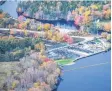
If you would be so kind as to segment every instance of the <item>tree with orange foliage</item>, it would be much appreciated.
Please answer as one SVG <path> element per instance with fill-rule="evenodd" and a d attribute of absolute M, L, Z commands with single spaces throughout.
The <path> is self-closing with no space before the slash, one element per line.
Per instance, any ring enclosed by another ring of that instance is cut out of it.
<path fill-rule="evenodd" d="M 104 24 L 103 28 L 104 28 L 105 31 L 110 32 L 111 32 L 111 22 Z"/>
<path fill-rule="evenodd" d="M 47 34 L 47 38 L 50 39 L 52 39 L 52 35 L 53 35 L 51 30 L 48 30 Z"/>
<path fill-rule="evenodd" d="M 72 15 L 75 15 L 76 13 L 74 9 L 72 12 Z"/>
<path fill-rule="evenodd" d="M 103 17 L 106 19 L 110 19 L 111 15 L 111 9 L 106 9 L 108 10 L 103 10 Z"/>
<path fill-rule="evenodd" d="M 2 10 L 0 10 L 0 19 L 4 18 L 5 15 L 4 14 Z"/>
<path fill-rule="evenodd" d="M 94 17 L 101 18 L 102 20 L 103 15 L 101 11 L 93 11 L 92 14 Z"/>
<path fill-rule="evenodd" d="M 4 18 L 4 14 L 2 14 L 4 13 L 0 14 L 0 19 Z"/>

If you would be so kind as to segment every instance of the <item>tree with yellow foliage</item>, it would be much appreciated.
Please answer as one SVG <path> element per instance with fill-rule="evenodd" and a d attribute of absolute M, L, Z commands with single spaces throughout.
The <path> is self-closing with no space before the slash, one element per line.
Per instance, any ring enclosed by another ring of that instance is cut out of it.
<path fill-rule="evenodd" d="M 37 43 L 35 46 L 35 49 L 40 51 L 43 52 L 45 51 L 45 46 L 43 42 L 39 42 L 41 43 Z"/>
<path fill-rule="evenodd" d="M 53 34 L 52 41 L 56 42 L 56 38 L 58 38 L 54 35 Z"/>
<path fill-rule="evenodd" d="M 85 8 L 84 6 L 79 6 L 79 8 L 77 8 L 78 13 L 81 14 L 82 14 Z"/>
<path fill-rule="evenodd" d="M 42 26 L 38 26 L 37 29 L 39 31 L 43 30 L 42 29 Z"/>
<path fill-rule="evenodd" d="M 91 4 L 90 8 L 94 10 L 97 10 L 98 8 L 98 6 L 94 4 Z"/>
<path fill-rule="evenodd" d="M 40 82 L 36 82 L 35 84 L 34 82 L 34 86 L 36 89 L 39 85 L 40 87 Z"/>
<path fill-rule="evenodd" d="M 29 35 L 28 34 L 27 29 L 26 31 L 25 27 L 23 31 L 25 36 Z"/>
<path fill-rule="evenodd" d="M 86 16 L 86 17 L 90 15 L 92 13 L 90 12 L 92 11 L 88 10 L 84 12 L 84 16 Z"/>
<path fill-rule="evenodd" d="M 44 24 L 43 26 L 44 30 L 49 30 L 51 26 L 49 25 L 51 24 L 46 23 L 48 24 Z"/>
<path fill-rule="evenodd" d="M 111 34 L 108 34 L 106 40 L 107 38 L 107 41 L 111 42 Z"/>
<path fill-rule="evenodd" d="M 53 35 L 51 30 L 48 30 L 47 33 L 47 37 L 48 39 L 52 39 L 52 35 Z"/>
<path fill-rule="evenodd" d="M 57 29 L 56 29 L 53 34 L 53 36 L 52 40 L 58 42 L 62 41 L 62 37 L 59 30 Z"/>

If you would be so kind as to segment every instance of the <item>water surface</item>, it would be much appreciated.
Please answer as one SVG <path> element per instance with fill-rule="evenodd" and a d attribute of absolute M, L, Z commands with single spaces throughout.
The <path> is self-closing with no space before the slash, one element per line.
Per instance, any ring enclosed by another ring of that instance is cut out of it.
<path fill-rule="evenodd" d="M 2 5 L 0 6 L 0 10 L 1 9 L 5 12 L 9 13 L 12 17 L 17 18 L 16 7 L 17 9 L 17 3 L 19 2 L 15 1 L 7 1 Z"/>
<path fill-rule="evenodd" d="M 110 61 L 111 63 L 110 56 L 111 58 L 111 53 L 110 51 L 106 53 L 101 53 L 93 56 L 82 59 L 78 61 L 73 65 L 67 66 L 64 67 L 64 71 L 63 76 L 62 75 L 63 80 L 60 84 L 57 91 L 110 91 L 111 87 L 110 85 L 111 81 L 110 78 L 111 80 L 111 66 Z M 73 69 L 75 68 L 79 68 L 83 66 L 94 65 L 92 64 L 106 63 L 104 62 L 109 62 L 109 63 L 102 65 L 96 66 L 85 68 L 75 70 L 71 71 L 65 71 L 67 70 Z"/>

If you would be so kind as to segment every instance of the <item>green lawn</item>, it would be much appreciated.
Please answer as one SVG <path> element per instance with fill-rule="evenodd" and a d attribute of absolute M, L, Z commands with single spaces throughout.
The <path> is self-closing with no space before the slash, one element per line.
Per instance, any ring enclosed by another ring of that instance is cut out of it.
<path fill-rule="evenodd" d="M 56 62 L 60 65 L 65 65 L 73 63 L 73 60 L 71 59 L 59 59 L 61 60 L 56 60 Z"/>

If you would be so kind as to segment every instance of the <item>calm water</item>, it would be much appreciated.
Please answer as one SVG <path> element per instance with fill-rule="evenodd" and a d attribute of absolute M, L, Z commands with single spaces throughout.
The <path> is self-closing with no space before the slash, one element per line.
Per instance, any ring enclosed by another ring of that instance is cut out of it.
<path fill-rule="evenodd" d="M 109 79 L 111 79 L 111 75 L 110 70 L 111 72 L 111 66 L 109 62 L 108 64 L 106 64 L 98 66 L 90 67 L 82 69 L 79 69 L 71 71 L 65 71 L 62 76 L 63 80 L 60 84 L 57 91 L 110 91 L 111 87 L 110 88 L 111 83 L 110 85 L 111 80 Z M 111 52 L 110 51 L 106 53 L 100 53 L 100 54 L 85 58 L 80 60 L 76 62 L 76 64 L 70 66 L 66 66 L 65 65 L 64 70 L 68 70 L 74 68 L 78 68 L 82 66 L 86 66 L 100 63 L 108 62 L 112 61 L 110 60 L 111 56 Z"/>
<path fill-rule="evenodd" d="M 17 18 L 16 7 L 17 9 L 17 3 L 19 2 L 11 1 L 7 1 L 2 5 L 0 6 L 0 10 L 1 9 L 5 12 L 9 13 L 12 17 Z"/>
<path fill-rule="evenodd" d="M 5 12 L 9 13 L 12 17 L 17 18 L 17 12 L 16 11 L 17 5 L 20 0 L 16 1 L 8 1 L 4 3 L 4 4 L 0 6 L 0 10 L 1 9 Z M 44 23 L 48 23 L 52 24 L 56 26 L 58 26 L 62 28 L 73 29 L 75 30 L 76 28 L 74 24 L 74 21 L 68 21 L 62 20 L 58 20 L 54 21 L 56 20 L 52 21 L 49 20 L 45 21 L 47 20 L 41 22 Z"/>

